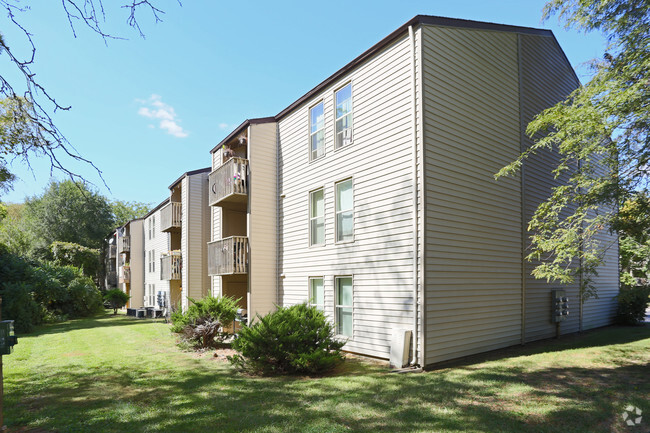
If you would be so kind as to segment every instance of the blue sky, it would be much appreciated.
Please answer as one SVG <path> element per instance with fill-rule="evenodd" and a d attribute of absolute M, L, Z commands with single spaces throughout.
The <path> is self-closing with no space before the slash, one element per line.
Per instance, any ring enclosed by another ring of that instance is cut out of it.
<path fill-rule="evenodd" d="M 168 195 L 168 186 L 184 172 L 210 166 L 209 150 L 245 119 L 274 115 L 418 13 L 551 29 L 584 83 L 590 75 L 584 62 L 602 55 L 605 43 L 600 35 L 566 31 L 555 18 L 541 23 L 541 11 L 545 2 L 534 0 L 502 1 L 388 1 L 270 2 L 266 1 L 210 2 L 184 1 L 182 7 L 174 0 L 162 0 L 157 2 L 165 12 L 162 23 L 155 24 L 150 14 L 143 10 L 139 18 L 146 38 L 142 39 L 126 23 L 126 11 L 110 5 L 117 2 L 104 1 L 107 14 L 105 30 L 128 39 L 105 41 L 78 23 L 74 38 L 59 1 L 29 2 L 32 9 L 16 16 L 32 34 L 37 48 L 36 61 L 32 69 L 40 83 L 63 105 L 72 105 L 71 110 L 57 113 L 55 119 L 59 127 L 82 156 L 91 160 L 102 172 L 110 191 L 103 184 L 92 168 L 67 160 L 67 165 L 95 184 L 100 192 L 110 198 L 156 204 Z M 20 177 L 12 191 L 0 197 L 5 202 L 21 202 L 28 196 L 39 195 L 50 180 L 49 161 L 32 160 L 33 174 L 20 163 L 14 163 L 10 169 Z M 0 24 L 5 40 L 14 52 L 25 52 L 25 41 L 3 15 Z M 5 75 L 12 76 L 7 61 L 0 56 L 0 67 Z M 62 179 L 63 175 L 55 172 L 54 177 Z"/>

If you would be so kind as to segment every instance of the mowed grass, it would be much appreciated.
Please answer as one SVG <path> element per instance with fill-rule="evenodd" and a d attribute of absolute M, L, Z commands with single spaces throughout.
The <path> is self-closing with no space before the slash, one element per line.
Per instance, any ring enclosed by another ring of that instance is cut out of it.
<path fill-rule="evenodd" d="M 650 432 L 650 327 L 613 327 L 555 341 L 547 341 L 497 352 L 430 372 L 404 374 L 390 373 L 384 366 L 351 360 L 332 376 L 319 378 L 250 378 L 237 373 L 227 364 L 178 349 L 166 323 L 108 315 L 44 327 L 34 334 L 21 336 L 13 354 L 4 357 L 5 395 L 5 422 L 11 431 L 60 432 L 466 432 Z M 628 404 L 645 411 L 641 426 L 626 427 L 621 415 Z"/>

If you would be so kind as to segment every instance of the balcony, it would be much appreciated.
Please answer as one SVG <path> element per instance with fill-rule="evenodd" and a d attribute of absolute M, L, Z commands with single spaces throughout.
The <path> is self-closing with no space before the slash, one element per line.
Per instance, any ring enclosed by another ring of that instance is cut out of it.
<path fill-rule="evenodd" d="M 117 276 L 115 271 L 108 271 L 107 274 L 107 285 L 110 286 L 116 286 L 117 282 Z"/>
<path fill-rule="evenodd" d="M 248 161 L 242 158 L 232 157 L 209 175 L 209 204 L 213 206 L 228 207 L 234 205 L 246 204 L 247 200 L 247 189 L 248 179 L 247 175 L 248 169 Z"/>
<path fill-rule="evenodd" d="M 122 253 L 126 253 L 130 252 L 130 238 L 129 236 L 125 236 L 120 239 L 119 246 L 119 252 Z"/>
<path fill-rule="evenodd" d="M 182 257 L 180 251 L 173 251 L 166 254 L 161 255 L 161 280 L 181 280 L 182 262 Z"/>
<path fill-rule="evenodd" d="M 208 243 L 208 275 L 222 275 L 245 274 L 248 272 L 248 241 L 247 237 L 243 237 L 233 236 L 234 237 L 225 238 L 221 240 Z"/>
<path fill-rule="evenodd" d="M 109 245 L 108 252 L 108 257 L 109 259 L 113 259 L 116 258 L 117 253 L 116 252 L 117 250 L 116 245 Z"/>
<path fill-rule="evenodd" d="M 171 202 L 165 206 L 161 210 L 161 231 L 166 232 L 177 230 L 181 229 L 182 217 L 182 206 L 180 202 Z"/>
<path fill-rule="evenodd" d="M 120 277 L 120 283 L 130 283 L 131 278 L 131 274 L 130 265 L 125 265 L 121 268 Z"/>

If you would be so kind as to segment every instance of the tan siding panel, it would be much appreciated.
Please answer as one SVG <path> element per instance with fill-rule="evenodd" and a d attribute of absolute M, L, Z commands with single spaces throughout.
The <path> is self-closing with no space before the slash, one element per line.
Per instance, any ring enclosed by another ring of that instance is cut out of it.
<path fill-rule="evenodd" d="M 426 364 L 519 343 L 520 338 L 521 266 L 520 179 L 516 178 L 494 180 L 493 174 L 517 156 L 519 149 L 518 85 L 517 42 L 515 34 L 424 26 L 423 31 L 423 76 L 426 219 L 425 295 L 427 299 L 426 312 Z"/>

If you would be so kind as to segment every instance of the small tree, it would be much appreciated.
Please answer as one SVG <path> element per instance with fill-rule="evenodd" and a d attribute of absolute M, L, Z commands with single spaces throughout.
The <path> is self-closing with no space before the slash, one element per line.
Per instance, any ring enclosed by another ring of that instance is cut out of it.
<path fill-rule="evenodd" d="M 104 301 L 109 302 L 114 311 L 113 315 L 117 315 L 117 310 L 125 306 L 130 298 L 131 297 L 119 289 L 112 289 L 107 291 L 104 295 Z"/>

